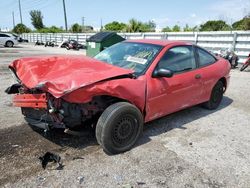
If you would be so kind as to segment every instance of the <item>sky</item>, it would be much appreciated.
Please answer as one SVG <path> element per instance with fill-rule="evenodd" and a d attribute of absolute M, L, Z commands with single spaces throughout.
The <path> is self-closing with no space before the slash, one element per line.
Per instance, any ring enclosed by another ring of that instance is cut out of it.
<path fill-rule="evenodd" d="M 171 27 L 176 24 L 183 26 L 186 24 L 193 26 L 204 23 L 208 20 L 216 20 L 221 19 L 230 24 L 240 19 L 246 14 L 250 13 L 250 0 L 171 0 L 65 0 L 68 24 L 68 27 L 75 23 L 82 24 L 82 17 L 84 17 L 84 24 L 99 28 L 102 20 L 103 25 L 113 21 L 117 21 L 127 23 L 129 19 L 134 18 L 144 22 L 151 20 L 155 22 L 158 28 L 163 28 L 167 26 Z M 63 0 L 20 0 L 22 9 L 23 23 L 32 29 L 29 12 L 32 10 L 41 10 L 44 18 L 43 21 L 46 26 L 50 26 L 55 25 L 59 27 L 64 25 L 63 4 Z M 13 28 L 12 13 L 14 11 L 15 24 L 20 23 L 20 15 L 18 5 L 18 0 L 0 0 L 0 28 Z"/>

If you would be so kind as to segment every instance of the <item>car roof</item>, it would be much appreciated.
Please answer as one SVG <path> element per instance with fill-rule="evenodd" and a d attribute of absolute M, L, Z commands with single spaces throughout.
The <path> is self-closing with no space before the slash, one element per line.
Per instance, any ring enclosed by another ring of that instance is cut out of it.
<path fill-rule="evenodd" d="M 0 34 L 12 35 L 13 34 L 9 33 L 0 32 Z"/>
<path fill-rule="evenodd" d="M 172 44 L 179 45 L 190 45 L 194 44 L 189 42 L 183 41 L 170 40 L 162 39 L 135 39 L 131 40 L 126 40 L 126 42 L 135 42 L 140 43 L 151 44 L 163 46 L 172 45 Z"/>

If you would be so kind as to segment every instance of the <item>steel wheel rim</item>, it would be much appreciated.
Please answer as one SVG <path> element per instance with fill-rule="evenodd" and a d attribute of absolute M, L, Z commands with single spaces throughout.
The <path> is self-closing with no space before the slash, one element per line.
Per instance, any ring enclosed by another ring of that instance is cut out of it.
<path fill-rule="evenodd" d="M 138 130 L 138 123 L 136 119 L 131 115 L 125 115 L 118 119 L 115 124 L 112 131 L 112 141 L 116 147 L 124 147 L 133 142 L 136 137 Z"/>

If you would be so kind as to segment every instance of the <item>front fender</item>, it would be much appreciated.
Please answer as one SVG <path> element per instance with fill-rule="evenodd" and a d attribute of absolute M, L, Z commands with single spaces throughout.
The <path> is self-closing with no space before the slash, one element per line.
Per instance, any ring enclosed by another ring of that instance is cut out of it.
<path fill-rule="evenodd" d="M 145 106 L 146 90 L 146 80 L 145 76 L 141 76 L 141 77 L 135 79 L 127 78 L 113 80 L 96 83 L 87 86 L 76 90 L 63 96 L 62 98 L 66 101 L 72 103 L 84 103 L 89 102 L 91 101 L 93 97 L 98 96 L 104 95 L 111 96 L 123 99 L 127 101 L 128 101 L 136 106 L 143 112 Z"/>

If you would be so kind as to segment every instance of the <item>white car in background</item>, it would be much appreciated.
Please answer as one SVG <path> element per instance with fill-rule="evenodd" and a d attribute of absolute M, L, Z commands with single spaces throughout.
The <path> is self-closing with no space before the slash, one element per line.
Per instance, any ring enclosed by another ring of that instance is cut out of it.
<path fill-rule="evenodd" d="M 18 37 L 15 36 L 9 33 L 0 33 L 0 45 L 2 45 L 6 47 L 13 47 L 13 46 L 18 44 Z"/>

